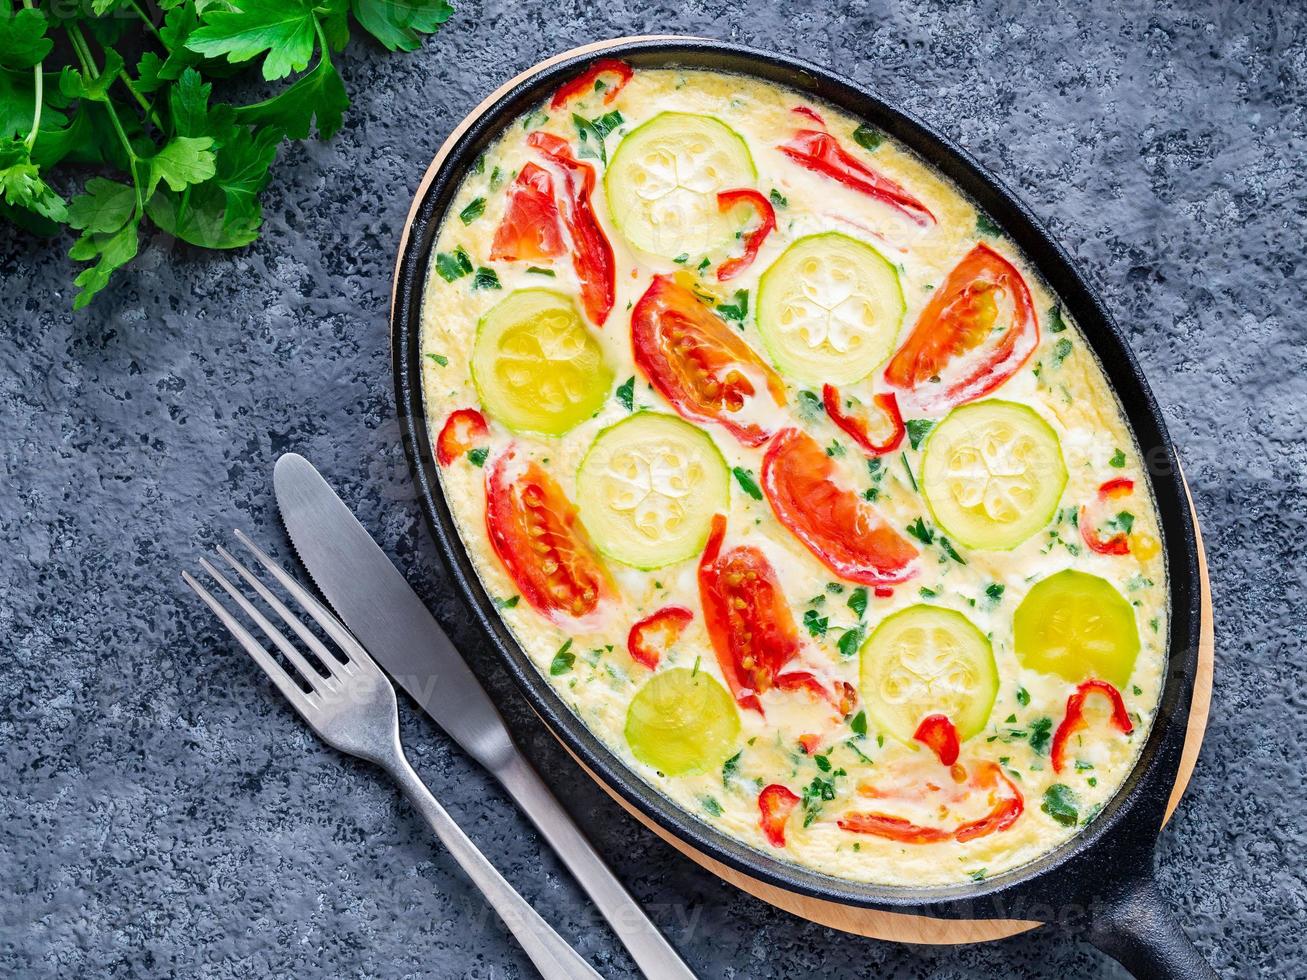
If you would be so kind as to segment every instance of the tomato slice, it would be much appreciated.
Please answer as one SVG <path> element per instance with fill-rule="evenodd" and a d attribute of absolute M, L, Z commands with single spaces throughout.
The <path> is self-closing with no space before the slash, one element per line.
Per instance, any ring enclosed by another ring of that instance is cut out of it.
<path fill-rule="evenodd" d="M 752 264 L 761 246 L 767 237 L 776 227 L 775 213 L 770 201 L 756 190 L 748 189 L 736 189 L 717 193 L 717 202 L 720 210 L 726 212 L 741 204 L 751 207 L 758 214 L 759 224 L 743 236 L 743 253 L 722 263 L 716 273 L 718 281 L 726 281 L 741 273 Z"/>
<path fill-rule="evenodd" d="M 888 432 L 878 437 L 871 436 L 871 420 L 867 416 L 846 410 L 839 389 L 827 383 L 823 388 L 823 403 L 829 418 L 842 430 L 851 437 L 864 452 L 872 456 L 883 455 L 899 449 L 906 432 L 896 395 L 892 392 L 873 395 L 873 402 L 888 421 Z"/>
<path fill-rule="evenodd" d="M 1055 772 L 1061 772 L 1065 759 L 1066 745 L 1075 734 L 1089 726 L 1083 714 L 1084 703 L 1090 694 L 1097 693 L 1107 698 L 1111 707 L 1111 723 L 1121 734 L 1130 734 L 1134 728 L 1119 691 L 1115 686 L 1103 680 L 1089 679 L 1080 684 L 1068 699 L 1065 714 L 1055 733 L 1051 748 L 1051 761 Z"/>
<path fill-rule="evenodd" d="M 552 134 L 536 131 L 526 141 L 561 169 L 564 178 L 563 219 L 571 239 L 573 266 L 581 285 L 581 300 L 587 314 L 596 325 L 603 326 L 615 301 L 615 260 L 611 244 L 598 222 L 591 201 L 596 179 L 594 167 L 575 159 L 567 142 Z"/>
<path fill-rule="evenodd" d="M 669 276 L 657 275 L 632 311 L 632 342 L 635 361 L 647 378 L 683 418 L 697 423 L 719 423 L 747 446 L 760 446 L 775 431 L 766 419 L 766 411 L 786 404 L 783 382 L 746 342 L 692 292 Z M 757 403 L 765 386 L 769 400 L 759 413 Z"/>
<path fill-rule="evenodd" d="M 603 99 L 604 104 L 610 104 L 633 75 L 633 69 L 626 63 L 616 59 L 599 59 L 581 74 L 560 86 L 556 91 L 550 102 L 550 109 L 559 109 L 572 99 L 580 97 L 594 90 L 595 85 L 604 75 L 615 76 L 616 80 L 608 85 L 604 92 Z"/>
<path fill-rule="evenodd" d="M 924 226 L 935 223 L 935 217 L 924 204 L 895 181 L 869 168 L 841 146 L 837 138 L 825 131 L 801 128 L 789 141 L 779 147 L 780 152 L 807 169 L 817 172 L 869 197 L 881 201 L 910 217 L 917 225 Z M 801 108 L 793 110 L 811 116 L 822 122 L 819 116 Z"/>
<path fill-rule="evenodd" d="M 488 436 L 488 427 L 485 419 L 479 411 L 469 408 L 456 410 L 449 415 L 436 440 L 436 454 L 438 463 L 442 466 L 446 467 L 470 450 L 484 444 Z"/>
<path fill-rule="evenodd" d="M 1039 342 L 1039 329 L 1029 288 L 1017 268 L 983 242 L 969 251 L 935 291 L 904 343 L 888 362 L 883 377 L 922 410 L 938 412 L 983 396 L 1005 382 L 1029 359 Z"/>
<path fill-rule="evenodd" d="M 945 714 L 932 714 L 922 719 L 912 738 L 928 746 L 935 753 L 941 763 L 946 766 L 952 766 L 958 759 L 960 748 L 959 738 L 955 727 Z"/>
<path fill-rule="evenodd" d="M 496 458 L 486 474 L 486 526 L 492 546 L 523 597 L 536 610 L 560 625 L 569 626 L 595 612 L 601 603 L 615 595 L 612 579 L 578 521 L 577 510 L 554 479 L 535 461 L 521 462 L 512 446 Z"/>
<path fill-rule="evenodd" d="M 784 847 L 786 843 L 785 836 L 785 826 L 789 817 L 800 801 L 799 797 L 786 787 L 780 784 L 770 784 L 759 793 L 758 801 L 760 812 L 760 826 L 769 842 L 775 847 Z"/>
<path fill-rule="evenodd" d="M 563 254 L 565 247 L 563 240 L 552 175 L 542 167 L 528 161 L 522 168 L 507 192 L 507 201 L 505 213 L 496 231 L 489 258 L 493 260 L 547 260 Z"/>
<path fill-rule="evenodd" d="M 693 618 L 692 611 L 683 607 L 674 605 L 665 607 L 638 621 L 631 628 L 628 635 L 628 650 L 633 660 L 652 670 L 656 668 L 663 653 L 680 635 Z"/>
<path fill-rule="evenodd" d="M 698 572 L 699 588 L 706 627 L 724 677 L 739 706 L 763 713 L 758 695 L 770 689 L 782 667 L 798 653 L 801 642 L 788 604 L 770 562 L 756 546 L 738 546 L 723 553 L 721 548 L 726 528 L 726 516 L 716 514 Z"/>
<path fill-rule="evenodd" d="M 867 501 L 835 483 L 836 468 L 832 459 L 811 436 L 796 428 L 787 428 L 777 435 L 766 453 L 762 472 L 763 486 L 776 517 L 829 569 L 847 580 L 873 586 L 904 581 L 916 573 L 918 550 L 904 537 L 894 530 Z"/>

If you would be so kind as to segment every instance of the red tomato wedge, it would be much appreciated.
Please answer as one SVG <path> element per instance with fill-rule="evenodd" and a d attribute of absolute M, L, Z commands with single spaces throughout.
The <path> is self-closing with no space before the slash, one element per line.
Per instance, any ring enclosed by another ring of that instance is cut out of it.
<path fill-rule="evenodd" d="M 690 610 L 680 606 L 667 606 L 640 620 L 631 627 L 628 636 L 628 651 L 633 660 L 652 670 L 656 668 L 663 653 L 680 635 L 694 617 Z"/>
<path fill-rule="evenodd" d="M 787 428 L 777 435 L 767 450 L 762 471 L 763 488 L 776 517 L 829 569 L 846 580 L 872 585 L 902 582 L 917 572 L 918 549 L 891 527 L 868 502 L 836 482 L 836 464 L 813 438 L 797 428 Z"/>
<path fill-rule="evenodd" d="M 747 446 L 759 446 L 775 431 L 753 411 L 759 398 L 765 400 L 764 412 L 786 404 L 783 382 L 746 342 L 691 291 L 667 275 L 656 276 L 631 313 L 632 344 L 635 362 L 660 394 L 669 401 L 678 414 L 691 422 L 720 424 Z"/>
<path fill-rule="evenodd" d="M 1134 729 L 1119 690 L 1108 682 L 1096 679 L 1083 681 L 1068 699 L 1065 714 L 1055 733 L 1051 748 L 1051 761 L 1055 772 L 1061 772 L 1064 764 L 1067 744 L 1074 735 L 1088 727 L 1088 722 L 1083 713 L 1085 700 L 1095 692 L 1108 699 L 1111 707 L 1111 723 L 1121 734 L 1130 734 Z"/>
<path fill-rule="evenodd" d="M 497 457 L 486 473 L 486 526 L 493 549 L 524 598 L 535 609 L 560 625 L 571 625 L 595 612 L 602 602 L 614 596 L 615 589 L 608 572 L 580 524 L 576 509 L 558 484 L 543 468 L 533 461 L 521 462 L 512 447 Z"/>
<path fill-rule="evenodd" d="M 723 553 L 721 549 L 726 529 L 726 517 L 719 514 L 714 517 L 710 534 L 698 571 L 699 588 L 705 623 L 724 678 L 739 705 L 763 713 L 758 695 L 770 689 L 782 667 L 798 653 L 801 643 L 791 612 L 771 564 L 760 550 L 751 546 L 737 546 Z"/>
<path fill-rule="evenodd" d="M 550 102 L 550 109 L 559 109 L 572 99 L 580 97 L 594 90 L 596 83 L 604 76 L 615 76 L 615 81 L 607 83 L 602 100 L 606 104 L 610 104 L 633 75 L 633 69 L 625 62 L 615 59 L 601 59 L 596 61 L 582 74 L 560 86 L 556 91 Z"/>
<path fill-rule="evenodd" d="M 781 784 L 770 784 L 759 793 L 760 826 L 769 842 L 775 847 L 784 847 L 786 843 L 785 836 L 785 826 L 789 817 L 801 800 L 798 796 Z"/>
<path fill-rule="evenodd" d="M 581 285 L 581 300 L 587 314 L 596 325 L 603 326 L 615 302 L 615 261 L 612 246 L 597 220 L 591 201 L 596 179 L 594 167 L 575 159 L 567 142 L 552 134 L 536 131 L 527 138 L 529 144 L 562 170 L 564 187 L 562 215 L 571 240 L 573 266 Z"/>
<path fill-rule="evenodd" d="M 549 172 L 533 163 L 526 163 L 507 191 L 506 210 L 494 237 L 489 258 L 494 261 L 547 260 L 563 254 L 565 250 L 552 177 Z"/>
<path fill-rule="evenodd" d="M 436 440 L 436 453 L 438 464 L 446 467 L 470 450 L 485 444 L 488 437 L 488 427 L 485 419 L 479 411 L 470 408 L 457 410 L 451 413 L 444 424 Z"/>
<path fill-rule="evenodd" d="M 743 254 L 722 263 L 716 274 L 718 281 L 726 281 L 741 273 L 752 264 L 763 242 L 776 227 L 775 213 L 770 201 L 756 190 L 748 189 L 738 189 L 717 193 L 718 208 L 724 213 L 740 205 L 747 205 L 758 214 L 759 224 L 743 236 Z"/>
<path fill-rule="evenodd" d="M 827 384 L 823 386 L 823 403 L 829 418 L 854 441 L 867 455 L 878 456 L 897 450 L 905 435 L 906 431 L 895 393 L 880 393 L 873 396 L 873 402 L 888 424 L 877 425 L 877 430 L 882 434 L 873 438 L 871 434 L 873 423 L 871 418 L 846 407 L 844 398 L 834 386 Z"/>
<path fill-rule="evenodd" d="M 932 714 L 922 720 L 913 736 L 914 740 L 921 742 L 932 750 L 943 765 L 952 766 L 958 759 L 960 748 L 959 738 L 955 727 L 945 714 Z"/>
<path fill-rule="evenodd" d="M 787 142 L 779 147 L 779 151 L 805 168 L 828 177 L 852 189 L 892 207 L 906 215 L 919 225 L 924 226 L 935 223 L 935 217 L 924 204 L 895 181 L 869 168 L 841 146 L 837 138 L 825 131 L 801 129 Z M 800 108 L 793 111 L 809 114 Z"/>
<path fill-rule="evenodd" d="M 984 243 L 974 246 L 935 290 L 909 335 L 885 367 L 884 378 L 920 409 L 939 412 L 985 395 L 1006 381 L 1029 359 L 1039 342 L 1039 328 L 1028 286 L 1016 268 Z"/>

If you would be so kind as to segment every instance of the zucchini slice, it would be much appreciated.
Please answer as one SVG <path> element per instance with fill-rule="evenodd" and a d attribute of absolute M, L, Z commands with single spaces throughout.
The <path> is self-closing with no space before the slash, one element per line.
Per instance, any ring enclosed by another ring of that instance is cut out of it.
<path fill-rule="evenodd" d="M 802 383 L 844 385 L 865 377 L 890 356 L 905 312 L 905 302 L 896 268 L 871 246 L 838 232 L 811 235 L 794 242 L 762 275 L 758 291 L 757 322 L 767 350 L 779 370 Z"/>
<path fill-rule="evenodd" d="M 753 186 L 757 173 L 747 145 L 739 134 L 714 117 L 665 111 L 626 135 L 613 153 L 603 179 L 610 218 L 633 249 L 695 266 L 701 258 L 721 253 L 734 244 L 736 225 L 718 206 L 716 195 L 725 190 Z"/>
<path fill-rule="evenodd" d="M 1032 408 L 1009 401 L 993 399 L 957 407 L 929 433 L 922 451 L 921 488 L 935 521 L 953 538 L 971 549 L 1010 550 L 1050 522 L 1056 512 L 1068 477 L 1057 434 Z"/>
<path fill-rule="evenodd" d="M 668 776 L 690 775 L 715 769 L 734 753 L 740 730 L 739 714 L 732 697 L 716 679 L 702 670 L 676 668 L 657 673 L 637 692 L 628 708 L 624 735 L 635 757 Z"/>
<path fill-rule="evenodd" d="M 729 472 L 720 451 L 706 433 L 671 415 L 642 411 L 600 432 L 578 468 L 578 503 L 581 519 L 596 546 L 612 559 L 643 569 L 657 568 L 697 555 L 704 548 L 713 516 L 729 508 Z"/>
<path fill-rule="evenodd" d="M 1078 683 L 1092 677 L 1107 681 L 1124 690 L 1131 676 L 1140 645 L 1135 609 L 1107 579 L 1069 568 L 1044 579 L 1034 585 L 1018 607 L 1014 617 L 1014 647 L 1017 658 L 1025 667 Z"/>
<path fill-rule="evenodd" d="M 607 399 L 614 373 L 604 360 L 602 350 L 569 297 L 546 289 L 527 289 L 513 292 L 485 314 L 479 322 L 471 362 L 472 379 L 484 408 L 499 422 L 511 429 L 560 436 L 596 413 Z"/>
<path fill-rule="evenodd" d="M 918 603 L 884 619 L 863 644 L 860 654 L 860 695 L 871 717 L 882 730 L 909 745 L 921 720 L 930 714 L 943 713 L 952 721 L 962 741 L 985 729 L 998 689 L 998 672 L 989 639 L 960 612 Z"/>

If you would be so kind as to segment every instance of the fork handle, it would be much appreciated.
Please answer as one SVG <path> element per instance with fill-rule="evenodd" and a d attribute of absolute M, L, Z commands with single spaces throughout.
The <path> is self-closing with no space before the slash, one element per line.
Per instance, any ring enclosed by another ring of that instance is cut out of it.
<path fill-rule="evenodd" d="M 515 747 L 512 756 L 491 770 L 588 894 L 625 946 L 643 974 L 651 980 L 696 980 L 695 976 L 626 890 L 524 756 Z"/>
<path fill-rule="evenodd" d="M 464 871 L 478 887 L 521 945 L 545 980 L 604 980 L 601 976 L 562 938 L 500 874 L 433 796 L 401 753 L 396 759 L 383 764 L 412 804 L 424 817 L 442 843 Z"/>

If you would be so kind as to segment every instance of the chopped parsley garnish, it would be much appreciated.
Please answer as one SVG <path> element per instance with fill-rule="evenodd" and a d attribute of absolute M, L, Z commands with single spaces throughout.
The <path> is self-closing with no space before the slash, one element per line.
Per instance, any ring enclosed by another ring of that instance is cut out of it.
<path fill-rule="evenodd" d="M 735 292 L 732 303 L 717 305 L 717 311 L 723 318 L 740 322 L 744 320 L 748 313 L 749 303 L 748 290 L 741 289 Z"/>
<path fill-rule="evenodd" d="M 749 496 L 756 500 L 763 500 L 763 494 L 750 470 L 736 465 L 732 471 L 742 490 Z"/>
<path fill-rule="evenodd" d="M 803 618 L 803 623 L 812 637 L 817 638 L 824 637 L 827 631 L 829 623 L 829 617 L 819 617 L 816 609 L 809 609 L 805 611 Z"/>
<path fill-rule="evenodd" d="M 804 789 L 802 793 L 802 806 L 804 813 L 803 827 L 807 827 L 814 821 L 823 808 L 825 803 L 834 800 L 836 796 L 835 779 L 846 774 L 844 769 L 840 768 L 833 771 L 829 776 L 816 776 Z"/>
<path fill-rule="evenodd" d="M 856 654 L 863 638 L 863 631 L 861 627 L 855 627 L 844 631 L 837 644 L 841 656 L 848 658 Z"/>
<path fill-rule="evenodd" d="M 870 151 L 876 150 L 884 140 L 883 134 L 879 131 L 862 123 L 852 132 L 852 138 L 857 144 Z"/>
<path fill-rule="evenodd" d="M 859 710 L 857 714 L 852 718 L 849 724 L 852 731 L 859 736 L 865 737 L 867 733 L 867 720 L 865 710 Z"/>
<path fill-rule="evenodd" d="M 941 548 L 948 557 L 957 563 L 965 565 L 968 562 L 954 548 L 947 538 L 940 536 L 939 541 Z"/>
<path fill-rule="evenodd" d="M 1133 514 L 1128 511 L 1121 511 L 1116 516 L 1111 523 L 1112 523 L 1123 532 L 1129 534 L 1132 530 L 1135 518 Z"/>
<path fill-rule="evenodd" d="M 477 467 L 482 467 L 487 459 L 489 450 L 485 447 L 479 447 L 467 451 L 467 459 Z"/>
<path fill-rule="evenodd" d="M 614 110 L 592 120 L 587 119 L 573 112 L 572 120 L 579 137 L 579 157 L 597 159 L 606 165 L 607 161 L 605 145 L 605 138 L 623 123 L 624 119 L 619 111 Z"/>
<path fill-rule="evenodd" d="M 923 586 L 919 588 L 919 595 L 925 599 L 932 599 L 938 597 L 938 591 Z"/>
<path fill-rule="evenodd" d="M 684 265 L 689 261 L 689 252 L 683 252 L 673 258 L 673 263 Z"/>
<path fill-rule="evenodd" d="M 827 753 L 826 755 L 817 755 L 813 757 L 814 762 L 819 770 L 823 772 L 829 772 L 832 767 Z"/>
<path fill-rule="evenodd" d="M 986 587 L 985 592 L 986 597 L 997 604 L 1001 600 L 1005 590 L 1005 585 L 1000 583 L 992 583 Z"/>
<path fill-rule="evenodd" d="M 1066 331 L 1066 324 L 1063 318 L 1060 306 L 1054 306 L 1049 310 L 1048 317 L 1048 331 L 1051 333 L 1060 333 Z"/>
<path fill-rule="evenodd" d="M 500 609 L 508 609 L 517 606 L 520 600 L 520 596 L 516 594 L 504 599 L 495 599 L 495 605 Z"/>
<path fill-rule="evenodd" d="M 1016 701 L 1022 706 L 1029 706 L 1031 699 L 1029 692 L 1023 687 L 1019 687 L 1016 694 Z"/>
<path fill-rule="evenodd" d="M 861 619 L 865 614 L 867 606 L 868 596 L 867 588 L 862 587 L 857 587 L 850 595 L 847 601 L 847 606 L 851 610 Z"/>
<path fill-rule="evenodd" d="M 929 545 L 933 543 L 934 539 L 934 530 L 926 525 L 922 517 L 918 516 L 913 523 L 909 524 L 906 528 L 907 532 L 925 545 Z"/>
<path fill-rule="evenodd" d="M 484 173 L 485 169 L 485 154 L 480 154 L 475 160 L 471 170 L 471 174 L 478 175 Z"/>
<path fill-rule="evenodd" d="M 634 389 L 635 379 L 634 375 L 616 389 L 616 397 L 619 403 L 628 411 L 632 411 L 634 402 Z"/>
<path fill-rule="evenodd" d="M 1123 451 L 1117 448 L 1109 461 L 1109 465 L 1114 468 L 1123 468 L 1126 464 L 1126 457 Z"/>
<path fill-rule="evenodd" d="M 496 272 L 488 267 L 478 267 L 474 275 L 472 286 L 472 290 L 493 289 L 501 289 L 502 287 Z"/>
<path fill-rule="evenodd" d="M 977 213 L 976 225 L 977 231 L 983 235 L 992 236 L 996 237 L 1002 235 L 1002 228 L 991 218 L 983 212 Z"/>
<path fill-rule="evenodd" d="M 1079 819 L 1078 798 L 1071 788 L 1063 784 L 1057 783 L 1049 787 L 1045 792 L 1040 809 L 1061 825 L 1069 827 L 1075 826 Z"/>
<path fill-rule="evenodd" d="M 836 440 L 832 440 L 831 444 L 825 449 L 827 457 L 842 457 L 845 453 L 845 447 Z"/>
<path fill-rule="evenodd" d="M 784 208 L 788 207 L 788 201 L 786 197 L 780 193 L 777 189 L 773 188 L 769 194 L 769 198 L 773 206 L 777 208 Z"/>
<path fill-rule="evenodd" d="M 805 419 L 810 420 L 819 414 L 824 413 L 824 406 L 820 396 L 809 390 L 803 389 L 798 392 L 800 413 Z"/>
<path fill-rule="evenodd" d="M 495 166 L 492 171 L 489 178 L 489 186 L 491 190 L 496 190 L 502 185 L 504 178 L 503 172 L 499 166 Z"/>
<path fill-rule="evenodd" d="M 918 489 L 917 482 L 913 473 L 905 452 L 901 452 L 901 458 L 905 472 L 906 472 L 912 489 L 915 493 Z"/>
<path fill-rule="evenodd" d="M 472 272 L 473 268 L 469 255 L 462 246 L 458 246 L 451 252 L 436 254 L 436 269 L 439 275 L 447 282 L 452 282 Z"/>
<path fill-rule="evenodd" d="M 985 879 L 987 872 L 987 868 L 981 868 L 968 872 L 969 877 L 974 881 L 979 882 Z"/>
<path fill-rule="evenodd" d="M 480 217 L 485 212 L 486 202 L 485 198 L 479 197 L 474 199 L 458 213 L 463 224 L 468 225 Z"/>
<path fill-rule="evenodd" d="M 1060 338 L 1054 346 L 1053 357 L 1054 366 L 1058 366 L 1069 357 L 1072 352 L 1073 346 L 1071 341 L 1067 338 Z"/>
<path fill-rule="evenodd" d="M 722 766 L 722 782 L 724 787 L 727 787 L 733 778 L 738 775 L 739 764 L 743 750 L 740 750 L 734 755 L 726 760 Z"/>
<path fill-rule="evenodd" d="M 439 366 L 443 367 L 447 366 L 449 362 L 447 357 L 445 355 L 436 353 L 428 353 L 426 356 Z"/>
<path fill-rule="evenodd" d="M 919 448 L 922 441 L 934 424 L 933 420 L 923 419 L 910 419 L 905 422 L 905 426 L 911 446 L 915 451 Z"/>
<path fill-rule="evenodd" d="M 1032 750 L 1041 755 L 1046 753 L 1052 738 L 1052 719 L 1048 717 L 1041 717 L 1033 721 L 1030 726 L 1029 741 Z"/>
<path fill-rule="evenodd" d="M 571 671 L 575 661 L 575 654 L 571 651 L 572 641 L 569 637 L 559 649 L 553 658 L 550 667 L 550 676 L 559 676 Z"/>
<path fill-rule="evenodd" d="M 702 798 L 702 803 L 704 810 L 712 816 L 717 817 L 723 815 L 723 809 L 717 800 L 711 796 L 706 796 Z"/>
<path fill-rule="evenodd" d="M 527 273 L 545 276 L 553 278 L 556 277 L 556 272 L 551 269 L 534 266 L 529 266 L 526 271 Z"/>

